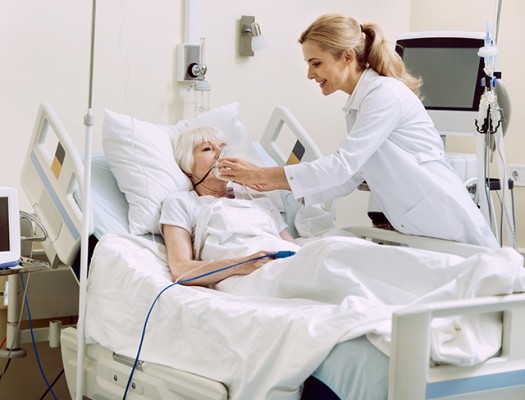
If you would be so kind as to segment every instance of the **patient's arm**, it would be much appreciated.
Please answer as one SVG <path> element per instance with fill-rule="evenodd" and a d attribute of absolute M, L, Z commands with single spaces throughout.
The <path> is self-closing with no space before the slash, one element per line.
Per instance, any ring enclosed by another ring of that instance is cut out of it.
<path fill-rule="evenodd" d="M 294 243 L 295 243 L 295 241 L 294 239 L 287 229 L 286 229 L 282 231 L 281 230 L 280 235 L 281 239 Z"/>
<path fill-rule="evenodd" d="M 247 260 L 252 258 L 261 256 L 272 253 L 268 251 L 260 251 L 249 256 L 236 258 L 207 261 L 200 261 L 194 260 L 192 241 L 190 233 L 184 229 L 176 226 L 168 225 L 162 225 L 163 232 L 167 253 L 168 263 L 172 277 L 174 281 L 180 280 L 182 282 L 191 278 Z M 273 259 L 269 257 L 253 261 L 204 277 L 182 284 L 191 285 L 208 286 L 216 283 L 230 276 L 237 275 L 246 275 L 259 268 Z"/>

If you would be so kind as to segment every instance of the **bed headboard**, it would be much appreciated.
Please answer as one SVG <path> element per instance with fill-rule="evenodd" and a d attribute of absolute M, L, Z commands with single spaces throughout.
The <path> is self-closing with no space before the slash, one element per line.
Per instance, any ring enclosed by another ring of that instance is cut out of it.
<path fill-rule="evenodd" d="M 42 246 L 53 267 L 61 263 L 72 266 L 79 253 L 82 227 L 81 192 L 84 170 L 81 155 L 50 105 L 42 104 L 38 112 L 32 137 L 22 171 L 21 184 L 37 216 L 46 228 L 48 237 Z M 129 233 L 128 224 L 128 204 L 124 195 L 120 190 L 103 153 L 96 153 L 91 156 L 92 165 L 91 170 L 91 210 L 89 234 L 98 239 L 108 232 Z"/>
<path fill-rule="evenodd" d="M 70 265 L 74 260 L 78 252 L 80 244 L 82 213 L 78 201 L 83 178 L 79 173 L 83 170 L 82 162 L 74 144 L 52 108 L 47 104 L 42 104 L 39 109 L 28 151 L 24 162 L 21 179 L 21 184 L 37 216 L 47 229 L 48 238 L 42 244 L 52 266 L 57 267 L 60 261 Z M 93 232 L 93 226 L 90 226 L 90 232 Z"/>
<path fill-rule="evenodd" d="M 60 263 L 72 266 L 79 254 L 82 226 L 81 193 L 83 177 L 83 162 L 78 150 L 50 105 L 42 104 L 38 112 L 31 140 L 22 171 L 21 184 L 37 216 L 47 229 L 48 237 L 42 246 L 51 264 L 55 267 Z M 300 124 L 286 108 L 277 105 L 273 111 L 260 142 L 252 143 L 258 154 L 266 165 L 282 165 L 315 159 L 323 155 Z M 91 202 L 92 206 L 89 233 L 98 239 L 107 232 L 129 233 L 128 214 L 128 202 L 121 191 L 104 155 L 100 153 L 92 156 Z M 300 205 L 289 191 L 280 191 L 280 197 L 283 207 L 285 221 L 289 225 L 292 235 L 297 236 L 294 224 L 296 212 Z"/>

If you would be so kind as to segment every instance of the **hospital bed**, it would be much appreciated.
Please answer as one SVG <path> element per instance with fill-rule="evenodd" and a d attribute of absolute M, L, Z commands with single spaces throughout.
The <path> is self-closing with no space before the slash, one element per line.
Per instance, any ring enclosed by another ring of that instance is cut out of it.
<path fill-rule="evenodd" d="M 392 339 L 390 360 L 373 354 L 378 351 L 364 337 L 338 344 L 305 385 L 304 399 L 323 398 L 338 398 L 327 387 L 345 390 L 339 397 L 357 398 L 373 385 L 381 387 L 376 393 L 387 393 L 390 400 L 404 400 L 430 398 L 493 399 L 515 399 L 525 396 L 525 346 L 521 339 L 525 326 L 525 294 L 512 294 L 413 306 L 394 312 L 392 320 Z M 43 246 L 53 266 L 68 265 L 74 270 L 78 260 L 81 227 L 80 190 L 83 173 L 81 156 L 50 106 L 43 104 L 39 111 L 23 173 L 23 187 L 41 221 L 46 225 L 50 236 Z M 431 323 L 434 319 L 454 315 L 473 315 L 500 312 L 503 320 L 503 334 L 500 353 L 484 362 L 473 366 L 430 365 L 429 360 Z M 140 361 L 134 374 L 129 394 L 130 398 L 145 399 L 229 399 L 228 388 L 222 382 L 152 361 Z M 107 235 L 129 235 L 128 204 L 104 155 L 92 156 L 92 197 L 93 211 L 92 242 L 94 246 Z M 267 164 L 276 163 L 282 165 L 291 159 L 310 160 L 321 155 L 302 127 L 286 109 L 276 106 L 259 144 L 253 145 L 257 156 Z M 87 398 L 100 399 L 121 398 L 134 361 L 133 354 L 122 355 L 96 342 L 86 345 L 84 367 L 85 375 L 83 393 Z M 351 234 L 380 244 L 427 249 L 436 252 L 451 253 L 465 257 L 484 252 L 483 248 L 435 239 L 404 235 L 394 232 L 361 226 L 345 228 Z M 62 330 L 61 340 L 64 368 L 71 395 L 76 391 L 76 365 L 77 337 L 75 327 Z M 279 194 L 285 218 L 290 223 L 298 206 L 286 191 Z M 360 371 L 367 365 L 369 371 L 352 378 L 338 375 L 340 371 L 354 370 Z M 155 244 L 159 238 L 151 233 L 138 238 Z M 283 132 L 292 133 L 294 138 L 285 142 L 278 136 Z M 142 324 L 145 316 L 137 312 L 136 324 Z M 293 157 L 285 156 L 291 150 Z M 346 381 L 333 383 L 337 379 Z"/>

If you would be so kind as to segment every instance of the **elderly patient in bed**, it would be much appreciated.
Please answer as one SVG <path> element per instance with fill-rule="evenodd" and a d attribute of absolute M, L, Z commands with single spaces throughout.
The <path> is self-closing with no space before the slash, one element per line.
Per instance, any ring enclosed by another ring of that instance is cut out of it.
<path fill-rule="evenodd" d="M 222 150 L 226 145 L 225 136 L 219 129 L 212 127 L 197 127 L 182 134 L 174 142 L 174 152 L 176 160 L 193 184 L 194 191 L 174 193 L 166 199 L 163 205 L 160 222 L 167 250 L 169 267 L 174 280 L 184 280 L 254 258 L 259 259 L 243 263 L 230 269 L 191 281 L 193 285 L 209 286 L 233 275 L 247 275 L 272 260 L 271 258 L 258 258 L 282 249 L 291 250 L 298 248 L 289 232 L 285 223 L 276 207 L 266 198 L 241 186 L 221 179 L 215 167 Z M 223 229 L 212 238 L 204 232 L 210 224 L 210 219 L 216 218 L 216 214 L 221 214 Z M 216 246 L 221 246 L 222 258 L 205 261 Z M 203 235 L 207 242 L 204 248 Z"/>

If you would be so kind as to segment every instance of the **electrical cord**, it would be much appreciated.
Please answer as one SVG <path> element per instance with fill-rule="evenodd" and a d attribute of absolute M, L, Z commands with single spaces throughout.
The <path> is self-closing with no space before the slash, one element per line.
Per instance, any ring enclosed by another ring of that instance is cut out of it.
<path fill-rule="evenodd" d="M 46 390 L 40 398 L 39 400 L 44 400 L 44 399 L 49 392 L 50 392 L 50 388 L 53 388 L 56 383 L 64 373 L 64 369 L 62 369 L 53 381 L 50 386 L 51 387 L 46 389 Z"/>
<path fill-rule="evenodd" d="M 4 370 L 0 375 L 0 381 L 1 383 L 1 378 L 5 373 L 7 370 L 9 363 L 11 359 L 8 359 L 7 363 L 6 361 L 6 367 L 5 365 Z M 1 343 L 0 344 L 0 351 L 4 345 L 5 344 L 7 339 L 7 335 L 5 335 Z"/>
<path fill-rule="evenodd" d="M 33 327 L 30 309 L 27 297 L 24 293 L 24 299 L 27 311 L 30 331 L 32 343 L 36 358 L 40 373 L 44 380 L 54 400 L 58 400 L 48 381 L 42 367 L 35 340 L 33 331 Z M 20 274 L 22 286 L 25 292 L 25 285 L 23 277 L 23 274 Z"/>
<path fill-rule="evenodd" d="M 286 258 L 294 255 L 295 251 L 283 250 L 274 253 L 256 257 L 224 267 L 184 280 L 177 280 L 160 291 L 155 298 L 147 314 L 143 327 L 138 349 L 128 380 L 123 396 L 122 400 L 125 400 L 131 384 L 133 376 L 137 366 L 145 337 L 146 330 L 149 319 L 154 307 L 162 294 L 173 286 L 185 284 L 210 275 L 218 273 L 249 262 L 265 258 Z M 210 264 L 208 263 L 203 266 Z M 202 266 L 198 268 L 204 267 Z"/>
<path fill-rule="evenodd" d="M 485 137 L 484 159 L 485 161 L 485 175 L 489 180 L 484 182 L 484 193 L 487 204 L 489 224 L 491 228 L 494 228 L 495 221 L 494 219 L 493 210 L 490 193 L 490 158 L 488 153 L 490 152 L 490 133 L 492 126 L 490 116 L 490 110 L 487 111 L 488 128 Z"/>
<path fill-rule="evenodd" d="M 26 219 L 33 223 L 34 223 L 42 230 L 43 234 L 43 236 L 41 236 L 21 237 L 21 241 L 28 241 L 41 242 L 45 241 L 48 237 L 48 234 L 46 229 L 42 223 L 36 218 L 32 215 L 24 211 L 19 212 L 21 220 L 22 219 Z"/>
<path fill-rule="evenodd" d="M 508 225 L 510 237 L 511 238 L 507 238 L 512 241 L 512 247 L 517 250 L 517 238 L 515 226 L 516 226 L 515 217 L 515 210 L 514 193 L 513 189 L 510 189 L 510 216 L 504 201 L 501 194 L 497 191 L 497 195 L 500 205 L 500 224 L 499 228 L 500 232 L 500 245 L 503 246 L 503 242 L 504 222 L 506 221 Z"/>
<path fill-rule="evenodd" d="M 2 379 L 5 375 L 7 371 L 9 368 L 10 364 L 12 360 L 13 359 L 9 358 L 8 359 L 5 366 L 4 365 L 4 369 L 0 375 L 0 384 L 2 380 Z"/>
<path fill-rule="evenodd" d="M 126 8 L 127 4 L 127 0 L 120 0 L 122 14 L 122 18 L 120 22 L 118 37 L 118 44 L 119 54 L 122 60 L 124 69 L 124 91 L 123 96 L 130 123 L 131 141 L 131 148 L 135 163 L 135 164 L 139 169 L 144 179 L 146 208 L 149 210 L 154 210 L 154 205 L 150 196 L 150 178 L 143 164 L 139 160 L 137 152 L 135 136 L 136 134 L 134 113 L 130 105 L 129 98 L 129 84 L 132 70 L 131 69 L 131 64 L 126 54 L 124 47 L 124 30 L 126 26 L 127 18 L 127 12 Z M 157 242 L 158 240 L 155 234 L 156 225 L 153 221 L 153 226 L 150 227 L 150 237 L 153 242 Z"/>
<path fill-rule="evenodd" d="M 177 284 L 182 281 L 182 278 L 186 276 L 199 270 L 204 268 L 212 263 L 212 261 L 210 261 L 206 263 L 198 266 L 188 271 L 187 271 L 178 277 L 174 282 L 174 284 Z"/>

